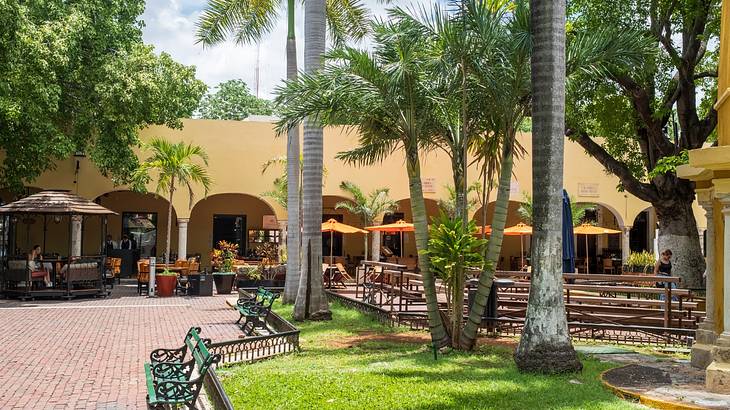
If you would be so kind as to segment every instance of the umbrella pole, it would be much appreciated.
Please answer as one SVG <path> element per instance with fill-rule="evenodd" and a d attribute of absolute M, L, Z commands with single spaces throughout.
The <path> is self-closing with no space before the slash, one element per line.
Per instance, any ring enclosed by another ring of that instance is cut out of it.
<path fill-rule="evenodd" d="M 586 254 L 586 273 L 589 274 L 589 268 L 590 270 L 589 263 L 590 265 L 589 258 L 589 254 L 588 239 L 588 235 L 585 235 Z"/>
<path fill-rule="evenodd" d="M 523 239 L 523 235 L 520 235 L 521 255 L 520 253 L 521 258 L 521 262 L 520 271 L 522 271 L 522 268 L 523 270 L 525 265 L 524 260 L 524 252 Z"/>
<path fill-rule="evenodd" d="M 404 238 L 403 232 L 401 232 L 399 233 L 400 237 L 400 257 L 403 258 L 404 252 L 404 241 L 403 236 Z"/>
<path fill-rule="evenodd" d="M 330 265 L 333 265 L 333 231 L 330 231 Z"/>

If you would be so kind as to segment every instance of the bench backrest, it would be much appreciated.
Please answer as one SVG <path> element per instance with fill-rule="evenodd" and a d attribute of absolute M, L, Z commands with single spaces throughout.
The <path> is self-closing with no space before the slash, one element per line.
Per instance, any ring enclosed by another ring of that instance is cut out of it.
<path fill-rule="evenodd" d="M 279 296 L 279 293 L 275 293 L 268 290 L 264 289 L 265 293 L 261 298 L 261 304 L 266 307 L 270 309 L 274 302 Z"/>
<path fill-rule="evenodd" d="M 204 376 L 207 372 L 211 365 L 218 363 L 220 359 L 220 355 L 216 354 L 216 355 L 211 354 L 203 339 L 199 339 L 195 346 L 192 350 L 192 356 L 196 363 L 199 376 L 200 377 Z"/>

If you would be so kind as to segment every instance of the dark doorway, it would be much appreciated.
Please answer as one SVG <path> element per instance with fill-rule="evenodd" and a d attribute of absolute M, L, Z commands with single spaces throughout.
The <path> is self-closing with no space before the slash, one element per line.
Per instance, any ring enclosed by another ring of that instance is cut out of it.
<path fill-rule="evenodd" d="M 648 251 L 647 247 L 649 234 L 648 211 L 642 211 L 635 219 L 630 232 L 630 248 L 631 252 L 637 252 Z"/>
<path fill-rule="evenodd" d="M 381 246 L 391 251 L 393 255 L 387 255 L 387 252 L 381 252 L 386 256 L 397 256 L 402 257 L 401 240 L 402 232 L 397 232 L 395 233 L 383 233 Z M 394 223 L 404 219 L 404 213 L 399 212 L 395 213 L 383 215 L 383 225 Z"/>
<path fill-rule="evenodd" d="M 332 250 L 332 256 L 343 256 L 343 234 L 336 232 L 332 233 L 326 232 L 322 232 L 322 254 L 328 262 L 330 260 L 325 257 L 329 257 Z M 322 222 L 326 222 L 330 219 L 334 219 L 338 222 L 343 223 L 343 215 L 331 214 L 323 214 Z M 330 238 L 332 238 L 332 245 L 330 242 Z"/>
<path fill-rule="evenodd" d="M 157 213 L 143 212 L 123 212 L 122 217 L 122 234 L 127 236 L 135 241 L 140 252 L 140 257 L 147 258 L 145 257 L 156 256 L 157 248 L 157 229 L 158 217 Z M 114 238 L 118 243 L 122 238 Z"/>
<path fill-rule="evenodd" d="M 215 248 L 220 241 L 225 241 L 239 246 L 238 251 L 239 256 L 246 255 L 246 235 L 247 231 L 246 220 L 246 215 L 219 215 L 217 214 L 213 216 L 213 242 L 212 246 Z"/>

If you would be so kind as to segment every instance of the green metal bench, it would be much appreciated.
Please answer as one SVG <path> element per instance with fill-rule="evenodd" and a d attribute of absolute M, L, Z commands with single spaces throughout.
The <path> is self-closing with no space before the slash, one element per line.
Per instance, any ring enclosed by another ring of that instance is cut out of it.
<path fill-rule="evenodd" d="M 191 327 L 184 338 L 183 345 L 179 348 L 173 349 L 161 348 L 153 350 L 150 355 L 150 363 L 167 362 L 175 362 L 179 363 L 184 361 L 188 351 L 192 351 L 198 342 L 202 340 L 206 347 L 209 347 L 211 343 L 210 339 L 200 337 L 201 329 L 200 327 Z"/>
<path fill-rule="evenodd" d="M 266 328 L 265 321 L 275 300 L 279 297 L 279 293 L 275 293 L 260 287 L 253 298 L 247 297 L 239 298 L 236 305 L 237 310 L 240 316 L 236 323 L 240 324 L 242 319 L 246 317 L 246 321 L 240 326 L 246 336 L 251 335 L 256 328 Z"/>
<path fill-rule="evenodd" d="M 195 408 L 195 403 L 201 390 L 204 378 L 211 366 L 218 363 L 221 358 L 219 354 L 211 354 L 205 340 L 198 337 L 195 327 L 187 333 L 190 337 L 186 336 L 186 345 L 191 354 L 191 359 L 187 361 L 159 362 L 153 362 L 144 364 L 147 388 L 147 400 L 148 408 L 163 408 L 168 405 L 173 407 L 184 405 L 191 409 Z"/>

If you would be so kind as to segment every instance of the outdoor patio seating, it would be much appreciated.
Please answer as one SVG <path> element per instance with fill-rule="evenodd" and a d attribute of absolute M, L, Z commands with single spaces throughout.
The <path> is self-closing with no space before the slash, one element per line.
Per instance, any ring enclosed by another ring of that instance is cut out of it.
<path fill-rule="evenodd" d="M 139 260 L 138 263 L 137 291 L 141 296 L 143 290 L 149 294 L 150 269 L 150 265 L 148 260 Z"/>
<path fill-rule="evenodd" d="M 194 337 L 186 338 L 186 345 L 192 356 L 191 360 L 184 362 L 153 362 L 144 364 L 147 388 L 147 402 L 149 407 L 158 408 L 166 405 L 173 406 L 185 405 L 190 408 L 194 408 L 203 383 L 204 378 L 211 367 L 218 363 L 221 359 L 220 354 L 211 354 L 204 340 L 199 338 L 194 330 Z"/>
<path fill-rule="evenodd" d="M 184 338 L 183 343 L 181 347 L 172 349 L 164 348 L 159 348 L 152 351 L 150 355 L 150 362 L 153 364 L 162 362 L 173 363 L 182 363 L 185 359 L 188 351 L 192 352 L 197 343 L 202 340 L 206 346 L 210 346 L 211 340 L 209 339 L 203 339 L 200 337 L 201 329 L 200 327 L 191 327 Z"/>

